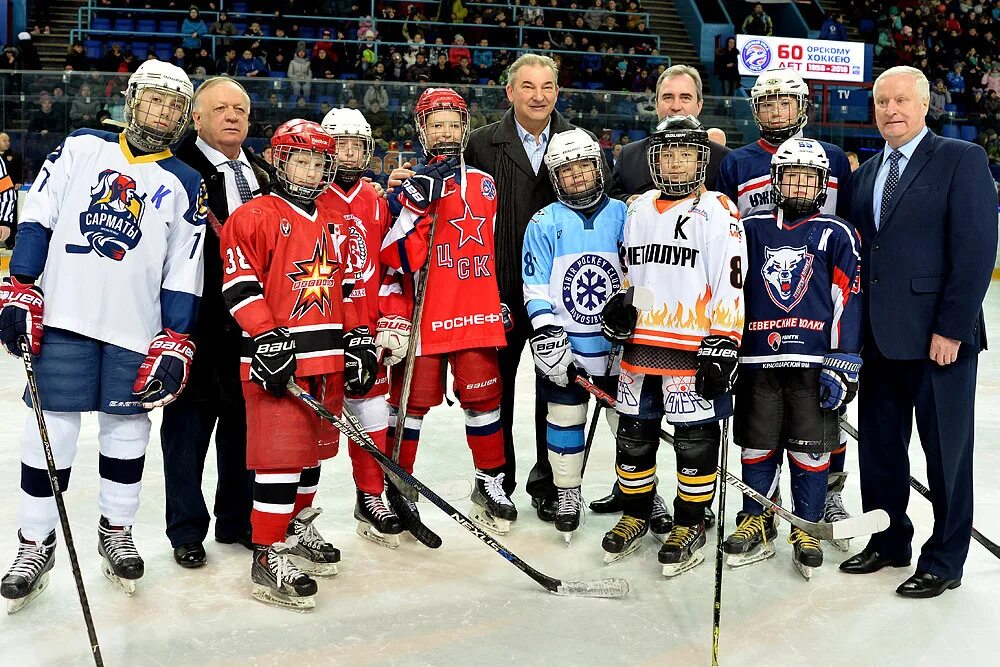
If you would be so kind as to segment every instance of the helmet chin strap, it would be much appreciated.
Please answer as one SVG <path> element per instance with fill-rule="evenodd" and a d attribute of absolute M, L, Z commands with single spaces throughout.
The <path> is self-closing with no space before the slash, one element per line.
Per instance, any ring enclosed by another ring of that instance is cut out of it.
<path fill-rule="evenodd" d="M 276 180 L 272 189 L 272 194 L 275 194 L 298 207 L 307 213 L 312 214 L 316 209 L 315 200 L 299 197 L 290 193 L 280 180 Z"/>

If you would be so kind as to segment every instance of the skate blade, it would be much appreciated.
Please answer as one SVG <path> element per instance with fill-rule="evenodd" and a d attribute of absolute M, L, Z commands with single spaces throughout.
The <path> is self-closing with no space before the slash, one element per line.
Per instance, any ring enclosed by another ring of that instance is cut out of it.
<path fill-rule="evenodd" d="M 110 582 L 117 588 L 126 595 L 130 597 L 134 595 L 135 589 L 135 580 L 124 579 L 116 575 L 111 567 L 110 563 L 106 560 L 102 560 L 102 572 L 106 578 Z"/>
<path fill-rule="evenodd" d="M 359 521 L 357 525 L 356 531 L 358 535 L 379 545 L 391 549 L 397 549 L 400 545 L 399 535 L 390 535 L 381 533 L 368 523 Z"/>
<path fill-rule="evenodd" d="M 773 543 L 768 542 L 760 545 L 753 550 L 745 553 L 731 554 L 726 554 L 726 564 L 731 569 L 735 569 L 753 564 L 773 557 L 777 554 Z"/>
<path fill-rule="evenodd" d="M 568 547 L 572 542 L 574 531 L 568 531 L 562 533 L 563 539 Z"/>
<path fill-rule="evenodd" d="M 703 549 L 699 549 L 693 553 L 689 559 L 681 563 L 677 563 L 663 564 L 662 573 L 664 577 L 672 578 L 677 576 L 692 569 L 704 561 L 704 556 Z"/>
<path fill-rule="evenodd" d="M 45 572 L 39 579 L 34 589 L 25 596 L 21 598 L 13 599 L 8 599 L 7 610 L 8 615 L 15 614 L 26 606 L 42 593 L 48 587 L 49 579 L 49 572 Z"/>
<path fill-rule="evenodd" d="M 619 561 L 638 549 L 640 545 L 640 540 L 636 540 L 626 549 L 619 553 L 613 553 L 605 551 L 604 560 L 605 565 L 609 565 Z"/>
<path fill-rule="evenodd" d="M 843 552 L 850 552 L 850 538 L 845 539 L 832 539 L 827 541 L 837 549 Z"/>
<path fill-rule="evenodd" d="M 287 556 L 299 570 L 306 574 L 316 576 L 333 576 L 339 573 L 338 567 L 336 563 L 317 563 L 306 558 L 291 554 Z"/>
<path fill-rule="evenodd" d="M 290 609 L 302 612 L 315 608 L 315 596 L 307 596 L 293 597 L 278 593 L 269 587 L 261 584 L 254 584 L 252 592 L 252 597 L 263 603 L 273 606 Z"/>
<path fill-rule="evenodd" d="M 482 528 L 501 536 L 509 533 L 511 522 L 508 520 L 498 519 L 490 515 L 484 511 L 474 511 L 470 513 L 469 518 L 476 524 Z"/>
<path fill-rule="evenodd" d="M 800 575 L 807 581 L 811 580 L 813 573 L 813 567 L 804 565 L 798 561 L 793 558 L 793 565 Z"/>
<path fill-rule="evenodd" d="M 665 543 L 667 536 L 669 535 L 669 531 L 666 533 L 657 533 L 652 531 L 648 531 L 650 535 L 661 544 Z"/>

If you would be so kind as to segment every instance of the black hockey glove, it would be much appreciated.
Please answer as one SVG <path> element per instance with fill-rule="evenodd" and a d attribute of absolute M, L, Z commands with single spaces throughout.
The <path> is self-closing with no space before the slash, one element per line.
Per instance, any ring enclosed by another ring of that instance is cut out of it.
<path fill-rule="evenodd" d="M 703 338 L 697 352 L 697 360 L 698 366 L 695 376 L 695 388 L 697 393 L 707 400 L 713 400 L 731 391 L 737 376 L 738 354 L 738 345 L 734 339 L 724 336 L 710 335 Z"/>
<path fill-rule="evenodd" d="M 514 328 L 514 321 L 513 314 L 509 306 L 505 303 L 501 301 L 501 309 L 500 314 L 505 333 L 510 333 Z"/>
<path fill-rule="evenodd" d="M 448 184 L 447 179 L 455 173 L 459 165 L 458 157 L 453 157 L 435 163 L 415 174 L 403 182 L 400 189 L 400 196 L 406 200 L 407 207 L 420 212 L 425 211 L 430 204 L 444 197 L 448 190 Z"/>
<path fill-rule="evenodd" d="M 638 311 L 629 302 L 629 290 L 623 289 L 611 296 L 605 305 L 601 315 L 601 332 L 606 339 L 615 344 L 624 343 L 632 334 L 635 328 L 638 317 Z"/>
<path fill-rule="evenodd" d="M 820 404 L 822 409 L 830 411 L 837 410 L 851 402 L 857 393 L 860 370 L 862 366 L 862 358 L 857 354 L 833 351 L 824 356 L 822 370 L 820 376 Z"/>
<path fill-rule="evenodd" d="M 249 379 L 258 383 L 275 396 L 280 398 L 285 394 L 288 382 L 293 378 L 296 369 L 295 342 L 287 328 L 277 328 L 254 337 L 251 342 L 253 353 L 250 364 Z"/>
<path fill-rule="evenodd" d="M 372 387 L 377 379 L 379 368 L 379 357 L 373 336 L 367 326 L 361 326 L 348 331 L 344 336 L 344 342 L 345 386 L 348 392 L 359 395 L 366 394 Z"/>

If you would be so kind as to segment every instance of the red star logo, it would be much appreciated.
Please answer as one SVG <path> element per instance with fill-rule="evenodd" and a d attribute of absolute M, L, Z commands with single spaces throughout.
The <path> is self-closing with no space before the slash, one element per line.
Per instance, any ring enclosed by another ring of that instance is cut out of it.
<path fill-rule="evenodd" d="M 466 201 L 463 216 L 455 219 L 450 219 L 447 221 L 460 231 L 459 248 L 463 247 L 467 241 L 474 241 L 485 247 L 482 237 L 482 226 L 486 221 L 486 217 L 478 217 L 473 215 L 468 203 Z"/>
<path fill-rule="evenodd" d="M 287 274 L 292 283 L 292 289 L 298 294 L 291 313 L 292 318 L 301 318 L 313 307 L 317 308 L 321 314 L 326 314 L 327 308 L 331 305 L 330 292 L 337 284 L 336 273 L 340 265 L 336 260 L 330 258 L 327 246 L 327 237 L 325 234 L 317 241 L 312 258 L 292 263 L 299 271 Z"/>

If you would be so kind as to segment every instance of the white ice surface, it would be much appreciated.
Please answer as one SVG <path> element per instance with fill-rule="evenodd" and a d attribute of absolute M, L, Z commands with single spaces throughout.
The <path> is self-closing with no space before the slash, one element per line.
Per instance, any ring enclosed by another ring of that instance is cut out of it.
<path fill-rule="evenodd" d="M 208 566 L 185 571 L 173 562 L 164 527 L 162 460 L 156 427 L 147 456 L 143 495 L 134 535 L 147 567 L 133 599 L 126 598 L 101 577 L 96 547 L 97 485 L 96 419 L 87 416 L 66 502 L 106 665 L 184 665 L 710 665 L 716 530 L 710 531 L 706 562 L 675 580 L 663 580 L 656 557 L 658 544 L 649 536 L 637 553 L 612 566 L 602 565 L 601 537 L 617 518 L 590 514 L 569 548 L 551 525 L 537 520 L 522 487 L 533 457 L 531 367 L 527 356 L 522 360 L 516 436 L 519 454 L 518 522 L 502 541 L 538 570 L 559 578 L 627 577 L 633 590 L 626 600 L 577 599 L 552 596 L 427 502 L 420 503 L 424 521 L 444 538 L 444 547 L 432 552 L 405 536 L 401 548 L 392 552 L 357 537 L 351 513 L 355 497 L 346 450 L 325 465 L 316 504 L 326 509 L 317 526 L 344 553 L 339 576 L 320 580 L 316 609 L 304 614 L 265 606 L 250 598 L 249 551 L 208 541 Z M 722 665 L 995 665 L 1000 618 L 1000 561 L 973 541 L 962 587 L 932 601 L 900 599 L 893 590 L 913 569 L 887 569 L 869 576 L 848 576 L 836 570 L 844 555 L 826 544 L 826 562 L 807 583 L 793 570 L 783 522 L 775 559 L 725 574 L 720 648 Z M 14 617 L 0 614 L 0 665 L 88 665 L 90 660 L 85 629 L 61 533 L 50 589 Z M 1000 362 L 995 352 L 986 352 L 980 362 L 976 465 L 976 528 L 1000 542 L 1000 492 L 995 481 L 1000 470 Z M 19 480 L 18 438 L 29 410 L 19 401 L 24 371 L 16 358 L 0 354 L 0 488 L 7 489 L 0 510 L 0 571 L 5 571 L 16 552 L 16 508 Z M 469 490 L 472 470 L 459 407 L 441 406 L 426 418 L 416 474 L 466 513 L 470 502 L 454 495 Z M 588 501 L 604 495 L 613 479 L 613 441 L 602 421 L 592 454 L 583 493 Z M 916 530 L 914 557 L 931 529 L 931 505 L 914 492 L 910 506 Z M 851 512 L 860 512 L 856 453 L 849 452 L 846 503 Z M 1000 334 L 1000 289 L 994 287 L 987 298 L 987 315 L 994 340 Z M 665 496 L 674 491 L 669 450 L 659 455 Z M 742 497 L 731 486 L 727 494 L 727 521 L 730 531 Z M 913 442 L 914 475 L 926 480 L 918 442 Z M 739 474 L 738 449 L 729 448 L 729 470 Z M 214 489 L 212 451 L 203 486 Z"/>

